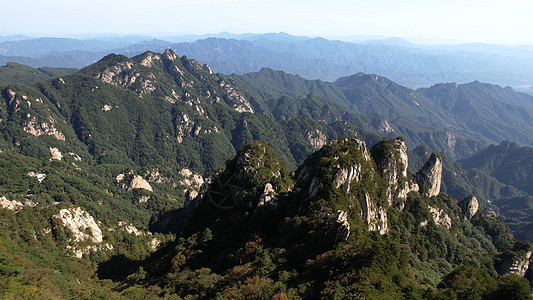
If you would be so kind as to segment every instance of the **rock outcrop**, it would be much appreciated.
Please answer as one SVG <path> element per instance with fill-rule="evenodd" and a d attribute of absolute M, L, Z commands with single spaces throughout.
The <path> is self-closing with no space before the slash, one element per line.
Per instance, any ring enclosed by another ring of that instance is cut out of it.
<path fill-rule="evenodd" d="M 483 211 L 485 212 L 483 212 L 485 216 L 490 217 L 497 217 L 497 213 L 496 212 L 493 208 L 489 207 L 488 207 Z"/>
<path fill-rule="evenodd" d="M 376 231 L 383 235 L 389 232 L 388 224 L 388 219 L 386 210 L 384 207 L 380 207 L 374 202 L 372 200 L 368 194 L 365 194 L 365 197 L 358 202 L 361 204 L 361 216 L 365 222 L 368 226 L 368 231 Z"/>
<path fill-rule="evenodd" d="M 61 160 L 63 157 L 62 153 L 58 150 L 58 148 L 53 147 L 55 148 L 50 147 L 49 149 L 51 156 L 51 160 Z"/>
<path fill-rule="evenodd" d="M 153 192 L 153 190 L 149 183 L 139 175 L 135 175 L 131 182 L 128 190 L 139 189 L 143 189 Z"/>
<path fill-rule="evenodd" d="M 272 185 L 273 184 L 267 183 L 265 186 L 263 193 L 260 197 L 256 210 L 261 207 L 263 207 L 267 205 L 275 207 L 277 207 L 278 203 L 277 204 L 277 199 L 275 196 L 275 191 Z"/>
<path fill-rule="evenodd" d="M 195 173 L 188 169 L 184 168 L 178 173 L 184 178 L 178 183 L 186 187 L 184 190 L 187 200 L 191 200 L 197 197 L 201 186 L 204 184 L 204 178 L 199 174 Z"/>
<path fill-rule="evenodd" d="M 386 194 L 389 205 L 399 204 L 400 207 L 403 207 L 404 201 L 407 197 L 407 194 L 412 191 L 418 191 L 419 187 L 416 183 L 409 179 L 407 175 L 408 162 L 407 149 L 404 139 L 400 137 L 393 140 L 384 140 L 377 143 L 372 149 L 372 153 L 379 171 L 386 182 Z"/>
<path fill-rule="evenodd" d="M 434 223 L 438 226 L 440 226 L 446 229 L 446 230 L 450 230 L 452 226 L 452 221 L 448 214 L 447 214 L 441 209 L 430 206 L 428 206 L 429 210 L 432 215 Z"/>
<path fill-rule="evenodd" d="M 517 257 L 509 258 L 503 261 L 500 266 L 499 271 L 500 275 L 515 274 L 524 277 L 529 268 L 532 254 L 532 251 L 527 251 L 526 253 Z"/>
<path fill-rule="evenodd" d="M 474 216 L 479 210 L 479 203 L 476 197 L 472 195 L 467 197 L 458 204 L 461 208 L 466 219 L 470 220 L 471 221 Z"/>
<path fill-rule="evenodd" d="M 151 186 L 142 176 L 138 175 L 133 175 L 133 171 L 130 171 L 130 172 L 126 174 L 122 173 L 118 175 L 117 174 L 116 181 L 118 186 L 124 190 L 130 191 L 136 189 L 143 189 L 148 191 L 153 192 L 153 190 Z"/>
<path fill-rule="evenodd" d="M 306 192 L 304 205 L 318 197 L 328 197 L 328 190 L 332 188 L 341 190 L 348 198 L 351 203 L 350 208 L 361 207 L 360 214 L 370 231 L 377 231 L 381 234 L 388 233 L 388 222 L 387 211 L 381 202 L 382 196 L 379 191 L 375 190 L 375 184 L 363 183 L 362 178 L 369 175 L 369 182 L 376 182 L 378 174 L 369 151 L 364 141 L 354 138 L 341 138 L 329 143 L 309 157 L 304 164 L 296 173 L 296 188 Z M 335 199 L 328 199 L 334 202 Z"/>
<path fill-rule="evenodd" d="M 442 159 L 437 153 L 433 153 L 417 174 L 416 177 L 417 180 L 420 185 L 424 186 L 424 196 L 430 197 L 437 196 L 440 192 L 441 183 L 442 179 Z"/>
<path fill-rule="evenodd" d="M 333 239 L 334 243 L 347 241 L 348 238 L 350 234 L 350 225 L 347 219 L 347 213 L 344 211 L 339 210 L 335 221 L 332 225 L 330 229 L 330 233 Z"/>
<path fill-rule="evenodd" d="M 102 231 L 96 223 L 93 217 L 89 215 L 86 211 L 79 207 L 75 207 L 77 208 L 61 209 L 54 217 L 58 218 L 62 223 L 65 227 L 72 231 L 73 235 L 73 242 L 80 242 L 89 241 L 95 243 L 101 243 L 103 239 Z"/>
<path fill-rule="evenodd" d="M 19 201 L 15 200 L 8 200 L 5 196 L 1 196 L 3 197 L 0 197 L 0 207 L 6 209 L 14 211 L 17 211 L 23 208 L 24 205 Z"/>
<path fill-rule="evenodd" d="M 112 246 L 106 243 L 104 245 L 102 231 L 91 215 L 90 215 L 80 207 L 72 207 L 67 209 L 62 209 L 55 215 L 52 217 L 59 220 L 61 224 L 72 232 L 73 236 L 68 242 L 66 249 L 68 250 L 72 250 L 74 256 L 81 258 L 85 254 L 98 251 L 107 250 L 113 250 Z M 89 243 L 93 245 L 81 246 L 80 243 L 86 244 Z"/>
<path fill-rule="evenodd" d="M 344 189 L 347 193 L 350 192 L 351 185 L 352 181 L 359 182 L 361 175 L 361 165 L 358 163 L 354 163 L 354 164 L 343 168 L 343 167 L 338 166 L 334 172 L 334 177 L 333 181 L 334 181 L 335 188 L 340 188 Z"/>

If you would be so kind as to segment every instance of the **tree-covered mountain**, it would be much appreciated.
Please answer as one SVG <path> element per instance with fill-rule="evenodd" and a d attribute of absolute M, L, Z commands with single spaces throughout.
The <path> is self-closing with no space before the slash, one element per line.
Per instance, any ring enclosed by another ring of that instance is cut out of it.
<path fill-rule="evenodd" d="M 433 167 L 439 164 L 439 157 L 434 155 L 418 173 L 419 183 L 407 170 L 406 144 L 400 139 L 381 141 L 369 150 L 362 140 L 343 138 L 331 142 L 309 156 L 291 178 L 279 156 L 265 143 L 255 142 L 245 145 L 223 169 L 213 175 L 198 197 L 185 205 L 189 218 L 180 238 L 138 265 L 138 271 L 128 276 L 128 283 L 122 286 L 122 292 L 139 297 L 144 295 L 161 296 L 177 295 L 193 298 L 250 299 L 366 298 L 417 299 L 463 298 L 473 294 L 483 299 L 531 297 L 528 282 L 518 276 L 516 271 L 508 272 L 507 266 L 529 260 L 529 243 L 515 242 L 508 228 L 494 217 L 483 215 L 474 198 L 468 198 L 459 203 L 449 196 L 431 192 L 434 185 L 440 185 L 440 172 Z"/>
<path fill-rule="evenodd" d="M 264 67 L 281 70 L 293 74 L 299 74 L 309 79 L 319 79 L 331 81 L 360 72 L 377 74 L 387 77 L 400 84 L 413 88 L 444 82 L 453 82 L 464 83 L 478 80 L 518 88 L 529 91 L 533 82 L 526 79 L 531 77 L 531 49 L 527 47 L 507 47 L 495 45 L 479 45 L 473 44 L 451 46 L 437 45 L 430 46 L 382 40 L 353 43 L 319 38 L 297 37 L 282 33 L 232 35 L 225 32 L 217 35 L 149 38 L 140 36 L 89 39 L 43 38 L 5 41 L 0 44 L 1 63 L 16 62 L 36 67 L 68 67 L 81 68 L 93 63 L 110 52 L 134 56 L 149 50 L 159 53 L 170 47 L 179 54 L 194 58 L 200 63 L 208 63 L 216 72 L 241 74 L 258 71 Z"/>
<path fill-rule="evenodd" d="M 316 80 L 307 80 L 299 76 L 289 75 L 283 72 L 264 68 L 259 72 L 245 74 L 241 76 L 230 76 L 242 90 L 250 92 L 257 98 L 268 99 L 276 99 L 282 96 L 301 97 L 310 94 L 333 100 L 356 115 L 372 115 L 374 127 L 384 133 L 394 132 L 405 137 L 411 147 L 423 143 L 453 159 L 469 157 L 491 143 L 498 143 L 507 138 L 531 146 L 533 142 L 532 106 L 533 97 L 510 89 L 477 82 L 459 85 L 453 83 L 436 85 L 426 89 L 413 90 L 399 85 L 386 78 L 380 76 L 360 73 L 339 79 L 333 83 Z"/>
<path fill-rule="evenodd" d="M 533 221 L 533 205 L 532 188 L 533 184 L 532 180 L 533 168 L 532 170 L 533 148 L 529 147 L 521 147 L 516 144 L 509 141 L 504 141 L 498 145 L 491 145 L 470 158 L 459 161 L 459 165 L 466 170 L 477 173 L 486 174 L 509 186 L 513 187 L 513 189 L 507 188 L 508 194 L 492 198 L 494 204 L 498 207 L 503 218 L 517 233 L 519 237 L 531 240 L 531 235 L 527 233 Z"/>
<path fill-rule="evenodd" d="M 8 63 L 4 66 L 0 67 L 0 86 L 5 86 L 9 84 L 23 84 L 44 81 L 48 79 L 75 73 L 78 69 L 58 68 L 50 68 L 46 67 L 37 69 L 27 66 L 15 63 Z"/>
<path fill-rule="evenodd" d="M 440 194 L 442 164 L 452 164 L 437 154 L 420 151 L 413 172 L 408 172 L 407 145 L 423 142 L 444 153 L 452 135 L 456 146 L 466 153 L 482 146 L 468 139 L 474 127 L 454 133 L 454 127 L 443 130 L 437 101 L 377 75 L 357 74 L 334 83 L 306 80 L 301 77 L 267 69 L 252 74 L 227 76 L 167 49 L 163 54 L 148 52 L 132 57 L 112 54 L 74 74 L 25 85 L 8 85 L 0 93 L 0 206 L 1 219 L 0 294 L 13 298 L 117 298 L 168 297 L 227 298 L 274 297 L 308 298 L 341 296 L 351 294 L 363 297 L 424 298 L 461 297 L 471 290 L 487 300 L 511 293 L 522 295 L 530 286 L 522 277 L 527 269 L 529 244 L 517 243 L 508 228 L 495 217 L 482 214 L 485 203 L 468 197 L 459 204 L 450 196 Z M 523 108 L 526 96 L 515 101 L 511 91 L 507 97 Z M 402 134 L 405 138 L 382 140 L 383 135 L 396 136 Z M 464 276 L 476 278 L 474 283 L 463 283 Z M 469 181 L 461 181 L 466 190 L 474 185 Z"/>

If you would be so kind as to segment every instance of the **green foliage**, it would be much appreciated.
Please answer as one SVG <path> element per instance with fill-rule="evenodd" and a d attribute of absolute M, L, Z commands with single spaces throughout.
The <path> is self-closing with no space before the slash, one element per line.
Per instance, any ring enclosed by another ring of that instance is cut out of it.
<path fill-rule="evenodd" d="M 51 68 L 47 67 L 41 68 L 34 68 L 24 65 L 12 62 L 8 62 L 5 66 L 0 66 L 0 86 L 6 86 L 10 84 L 24 84 L 37 82 L 44 81 L 48 79 L 71 74 L 76 72 L 76 69 L 68 68 Z"/>

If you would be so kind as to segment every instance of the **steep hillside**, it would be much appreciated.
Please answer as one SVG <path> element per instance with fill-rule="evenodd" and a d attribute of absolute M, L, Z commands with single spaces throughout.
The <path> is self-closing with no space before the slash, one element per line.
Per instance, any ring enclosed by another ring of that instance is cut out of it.
<path fill-rule="evenodd" d="M 485 299 L 501 297 L 531 297 L 528 282 L 522 278 L 529 266 L 529 244 L 516 243 L 507 227 L 493 217 L 487 217 L 480 213 L 475 199 L 467 198 L 458 205 L 456 200 L 448 196 L 431 192 L 434 186 L 440 185 L 439 158 L 434 155 L 415 177 L 423 179 L 416 184 L 413 175 L 407 172 L 408 163 L 405 144 L 402 139 L 380 141 L 370 151 L 362 140 L 343 138 L 331 142 L 309 156 L 290 179 L 282 161 L 266 143 L 254 142 L 245 146 L 223 169 L 213 175 L 198 197 L 187 204 L 189 219 L 181 238 L 141 263 L 142 270 L 131 274 L 121 290 L 137 297 L 143 295 L 141 288 L 148 289 L 151 296 L 174 295 L 195 298 L 253 299 L 272 298 L 343 298 L 347 295 L 362 298 L 420 299 L 463 298 L 469 293 L 474 293 Z M 508 269 L 515 263 L 525 262 L 525 268 Z"/>
<path fill-rule="evenodd" d="M 466 169 L 475 169 L 483 171 L 489 174 L 504 183 L 514 186 L 528 194 L 533 194 L 533 148 L 529 147 L 520 147 L 515 143 L 504 141 L 498 145 L 492 145 L 475 155 L 459 162 Z"/>
<path fill-rule="evenodd" d="M 0 206 L 1 220 L 0 294 L 13 298 L 50 298 L 53 294 L 60 298 L 122 298 L 163 297 L 231 298 L 270 297 L 312 298 L 351 294 L 363 297 L 443 297 L 450 294 L 459 297 L 465 292 L 455 285 L 464 274 L 476 273 L 481 283 L 473 288 L 486 298 L 510 290 L 520 293 L 527 282 L 517 275 L 503 276 L 510 272 L 525 275 L 512 265 L 527 260 L 529 244 L 516 244 L 508 228 L 495 218 L 478 213 L 480 203 L 468 197 L 460 207 L 452 197 L 440 194 L 444 158 L 434 153 L 420 159 L 415 173 L 408 173 L 407 144 L 426 139 L 442 146 L 441 136 L 452 138 L 439 128 L 431 102 L 420 93 L 397 85 L 379 76 L 358 74 L 340 84 L 312 81 L 270 70 L 239 77 L 212 73 L 210 68 L 166 49 L 162 54 L 147 52 L 131 58 L 113 54 L 74 74 L 28 85 L 8 85 L 0 93 Z M 360 93 L 376 99 L 375 107 L 361 105 Z M 407 138 L 381 140 L 382 135 L 394 135 L 405 130 Z M 404 106 L 417 98 L 423 106 Z M 261 88 L 260 78 L 269 78 Z M 470 269 L 455 269 L 465 263 Z M 388 112 L 377 114 L 387 106 Z"/>
<path fill-rule="evenodd" d="M 77 69 L 59 68 L 40 68 L 36 69 L 31 67 L 11 62 L 0 68 L 0 86 L 5 86 L 9 84 L 23 84 L 44 81 L 48 79 L 63 76 L 74 73 L 78 70 Z"/>
<path fill-rule="evenodd" d="M 533 143 L 531 114 L 531 97 L 525 94 L 515 92 L 510 88 L 503 89 L 497 86 L 475 82 L 470 84 L 461 85 L 447 84 L 437 85 L 429 89 L 413 90 L 401 86 L 384 77 L 361 73 L 339 79 L 334 83 L 306 80 L 301 77 L 263 68 L 260 72 L 230 77 L 235 85 L 256 99 L 261 99 L 268 104 L 272 103 L 277 104 L 283 96 L 304 98 L 310 94 L 332 100 L 349 112 L 371 124 L 373 128 L 385 134 L 401 134 L 412 147 L 423 143 L 453 159 L 469 157 L 482 149 L 489 143 L 499 142 L 510 137 L 526 144 Z M 460 90 L 462 95 L 460 101 L 452 86 Z"/>
<path fill-rule="evenodd" d="M 531 127 L 533 123 L 533 96 L 515 92 L 510 88 L 503 88 L 494 85 L 477 82 L 459 85 L 453 83 L 436 85 L 427 89 L 418 90 L 429 98 L 434 100 L 439 106 L 442 112 L 451 117 L 456 123 L 455 127 L 469 129 L 493 142 L 500 142 L 507 139 L 518 143 L 531 145 Z"/>
<path fill-rule="evenodd" d="M 529 147 L 520 147 L 516 144 L 508 141 L 504 141 L 498 145 L 492 145 L 475 155 L 467 159 L 459 161 L 460 165 L 465 169 L 472 173 L 476 173 L 487 174 L 492 177 L 503 183 L 513 187 L 512 189 L 508 188 L 505 190 L 513 192 L 498 198 L 493 198 L 493 203 L 499 208 L 503 219 L 507 222 L 520 238 L 525 238 L 531 240 L 531 236 L 527 232 L 527 228 L 530 228 L 533 221 L 533 194 L 532 170 L 533 148 Z"/>
<path fill-rule="evenodd" d="M 301 131 L 292 131 L 290 138 L 285 135 L 284 123 L 271 120 L 272 113 L 260 98 L 246 97 L 225 76 L 214 74 L 210 69 L 184 57 L 179 58 L 169 49 L 162 55 L 149 52 L 133 58 L 117 55 L 109 55 L 97 63 L 71 76 L 65 76 L 56 80 L 23 87 L 11 86 L 3 90 L 2 95 L 5 101 L 2 105 L 4 144 L 4 149 L 16 149 L 27 155 L 46 155 L 50 146 L 59 148 L 62 153 L 73 152 L 86 159 L 99 163 L 125 163 L 141 166 L 172 163 L 206 174 L 223 164 L 227 158 L 243 145 L 255 139 L 261 139 L 272 143 L 277 151 L 284 154 L 285 161 L 292 167 L 308 155 L 300 153 L 296 157 L 291 153 L 302 146 L 294 140 L 318 147 L 327 141 L 345 134 L 352 135 L 360 131 L 350 125 L 345 128 L 335 125 L 341 119 L 331 118 L 322 127 L 332 135 L 327 136 L 312 123 L 301 123 Z M 296 109 L 295 114 L 286 114 L 285 123 L 302 113 L 302 109 Z M 48 136 L 54 136 L 47 145 L 41 141 Z"/>

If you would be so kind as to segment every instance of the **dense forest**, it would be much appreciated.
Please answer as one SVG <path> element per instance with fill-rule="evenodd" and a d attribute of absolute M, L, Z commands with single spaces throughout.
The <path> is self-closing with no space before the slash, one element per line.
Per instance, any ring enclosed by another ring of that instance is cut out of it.
<path fill-rule="evenodd" d="M 113 54 L 69 76 L 70 70 L 48 70 L 49 79 L 24 85 L 10 84 L 2 88 L 0 106 L 0 294 L 5 298 L 54 299 L 70 298 L 273 299 L 347 298 L 438 299 L 531 299 L 530 244 L 524 230 L 530 226 L 533 212 L 529 206 L 530 147 L 507 143 L 485 147 L 506 137 L 531 146 L 530 96 L 488 84 L 440 85 L 415 91 L 378 76 L 359 73 L 330 83 L 268 70 L 241 75 L 224 75 L 168 49 L 162 54 L 147 52 L 131 58 Z M 500 112 L 501 119 L 491 120 L 489 107 Z M 514 113 L 513 126 L 505 125 Z"/>

